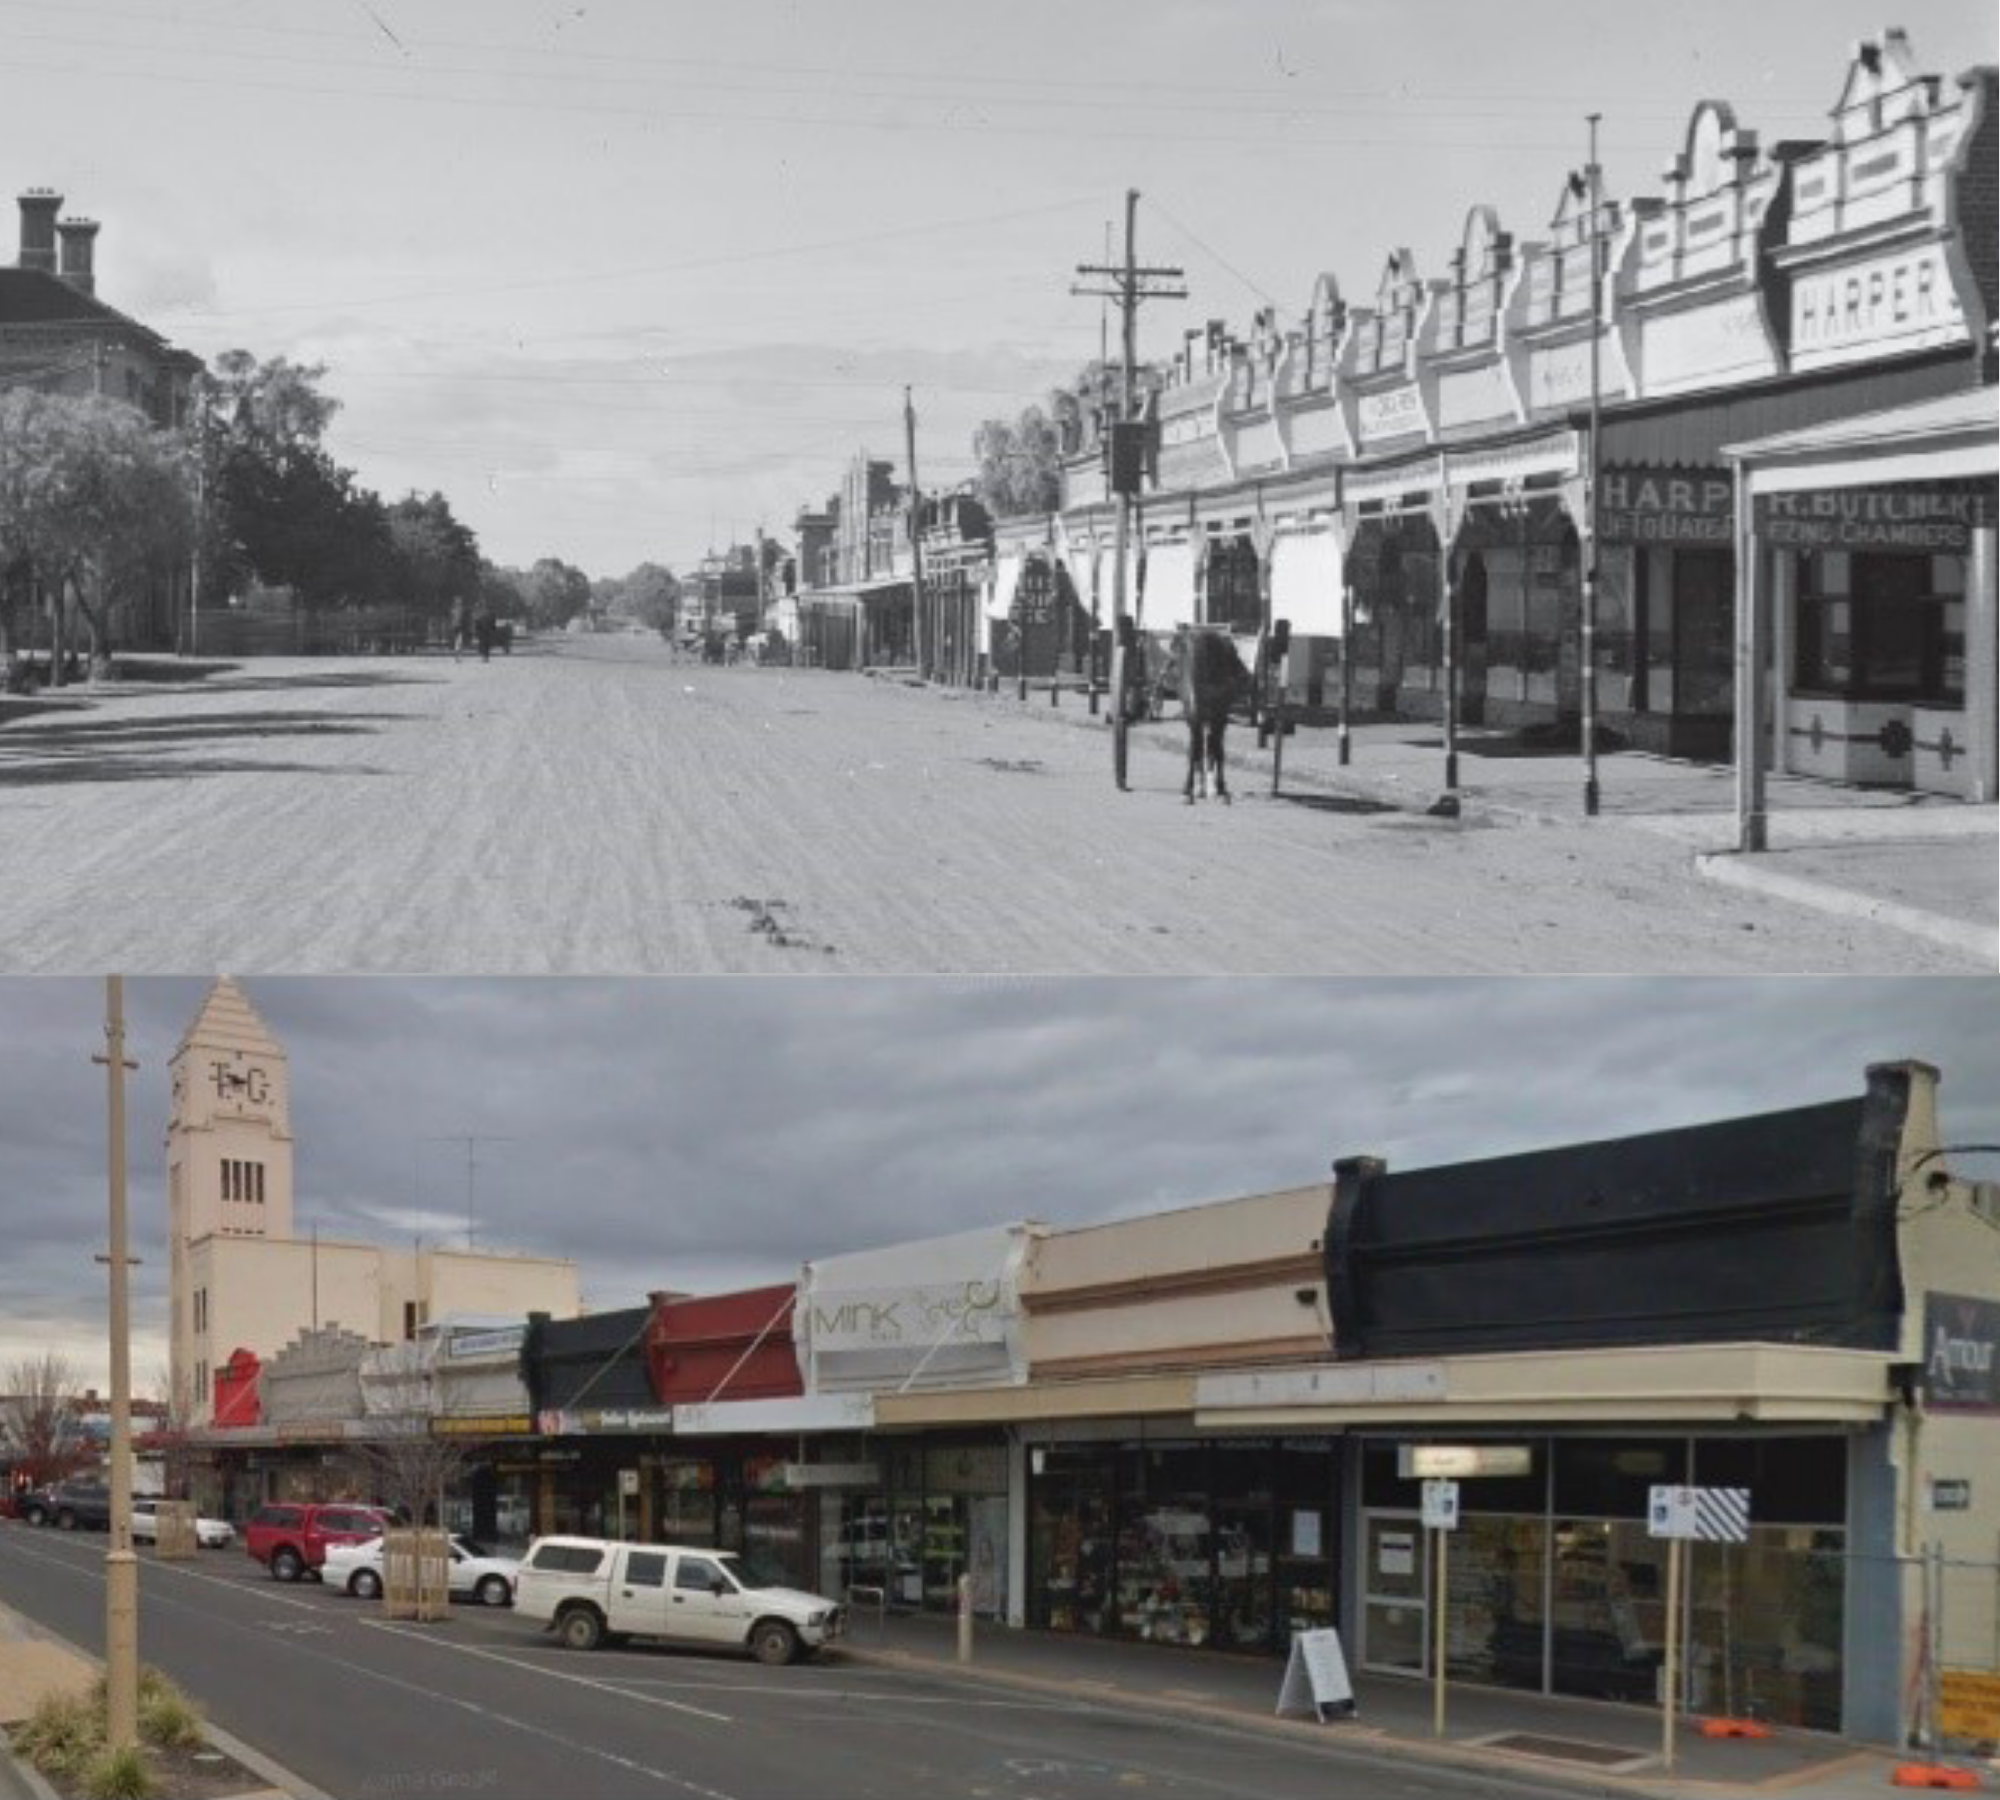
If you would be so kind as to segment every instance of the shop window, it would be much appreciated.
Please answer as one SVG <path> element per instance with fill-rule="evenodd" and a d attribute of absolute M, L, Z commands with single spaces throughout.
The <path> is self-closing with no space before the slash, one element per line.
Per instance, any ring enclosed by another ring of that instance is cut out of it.
<path fill-rule="evenodd" d="M 1047 1452 L 1047 1472 L 1031 1477 L 1029 1533 L 1031 1622 L 1055 1629 L 1110 1635 L 1118 1630 L 1113 1608 L 1114 1540 L 1114 1494 L 1110 1456 L 1099 1448 L 1087 1455 L 1067 1459 L 1053 1448 Z"/>
<path fill-rule="evenodd" d="M 1651 1485 L 1687 1482 L 1687 1443 L 1679 1438 L 1650 1440 L 1604 1439 L 1560 1439 L 1554 1446 L 1554 1509 L 1559 1516 L 1589 1519 L 1645 1519 Z"/>
<path fill-rule="evenodd" d="M 1537 1501 L 1532 1516 L 1466 1515 L 1452 1541 L 1448 1569 L 1450 1607 L 1446 1656 L 1452 1676 L 1539 1691 L 1544 1683 L 1545 1618 L 1548 1528 Z M 1484 1482 L 1461 1483 L 1461 1496 L 1489 1485 Z"/>
<path fill-rule="evenodd" d="M 1844 1623 L 1845 1538 L 1842 1532 L 1753 1524 L 1748 1544 L 1689 1546 L 1688 1662 L 1691 1706 L 1736 1716 L 1751 1715 L 1820 1730 L 1840 1729 Z"/>
<path fill-rule="evenodd" d="M 1742 1487 L 1751 1490 L 1751 1518 L 1759 1523 L 1838 1526 L 1845 1524 L 1847 1442 L 1840 1436 L 1705 1438 L 1696 1445 L 1693 1479 L 1702 1486 Z"/>
<path fill-rule="evenodd" d="M 658 1534 L 664 1542 L 696 1546 L 716 1544 L 716 1508 L 713 1464 L 706 1459 L 668 1460 L 662 1467 L 659 1479 Z"/>
<path fill-rule="evenodd" d="M 1548 1636 L 1550 1687 L 1555 1693 L 1644 1703 L 1655 1698 L 1664 1645 L 1666 1541 L 1650 1537 L 1645 1524 L 1559 1517 L 1552 1532 L 1553 1561 Z M 1562 1478 L 1564 1444 L 1558 1446 L 1558 1483 Z"/>
<path fill-rule="evenodd" d="M 1147 1447 L 1139 1453 L 1141 1484 L 1121 1510 L 1117 1540 L 1117 1624 L 1122 1634 L 1153 1642 L 1201 1646 L 1210 1642 L 1213 1541 L 1206 1459 L 1203 1445 Z"/>
<path fill-rule="evenodd" d="M 1827 552 L 1797 558 L 1797 647 L 1794 676 L 1800 690 L 1850 699 L 1957 704 L 1963 692 L 1964 654 L 1961 574 L 1939 568 L 1959 560 L 1889 553 Z"/>

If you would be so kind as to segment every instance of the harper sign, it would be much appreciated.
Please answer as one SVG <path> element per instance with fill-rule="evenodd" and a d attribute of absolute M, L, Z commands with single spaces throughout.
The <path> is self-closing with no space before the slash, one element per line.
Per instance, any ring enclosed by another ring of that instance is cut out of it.
<path fill-rule="evenodd" d="M 1734 525 L 1733 484 L 1725 473 L 1638 466 L 1606 469 L 1602 476 L 1598 514 L 1600 541 L 1609 544 L 1728 545 Z"/>
<path fill-rule="evenodd" d="M 1929 553 L 1967 553 L 1973 529 L 1980 523 L 1980 498 L 1970 490 L 1935 486 L 1902 485 L 1760 496 L 1757 502 L 1759 532 L 1766 542 L 1782 548 L 1837 551 L 1887 549 Z"/>
<path fill-rule="evenodd" d="M 1794 362 L 1800 369 L 1845 362 L 1886 349 L 1910 350 L 1964 341 L 1968 331 L 1943 244 L 1934 244 L 1912 251 L 1893 252 L 1826 273 L 1797 275 L 1793 285 L 1792 330 Z"/>
<path fill-rule="evenodd" d="M 1924 1319 L 1924 1364 L 1923 1385 L 1926 1407 L 1933 1411 L 2000 1412 L 2000 1321 L 2000 1301 L 1932 1292 L 1926 1296 Z"/>

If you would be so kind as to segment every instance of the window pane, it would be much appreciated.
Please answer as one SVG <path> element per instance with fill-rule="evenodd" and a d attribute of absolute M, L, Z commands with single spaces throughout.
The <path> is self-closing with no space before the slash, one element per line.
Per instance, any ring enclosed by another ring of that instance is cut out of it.
<path fill-rule="evenodd" d="M 1645 1518 L 1649 1486 L 1687 1481 L 1685 1439 L 1651 1440 L 1567 1440 L 1555 1445 L 1555 1511 L 1560 1515 L 1583 1518 Z"/>
<path fill-rule="evenodd" d="M 707 1558 L 682 1557 L 677 1565 L 674 1584 L 677 1589 L 693 1591 L 707 1591 L 720 1574 L 719 1566 Z"/>
<path fill-rule="evenodd" d="M 627 1584 L 636 1586 L 659 1587 L 664 1586 L 666 1561 L 664 1553 L 648 1551 L 632 1551 L 627 1554 L 624 1578 Z"/>

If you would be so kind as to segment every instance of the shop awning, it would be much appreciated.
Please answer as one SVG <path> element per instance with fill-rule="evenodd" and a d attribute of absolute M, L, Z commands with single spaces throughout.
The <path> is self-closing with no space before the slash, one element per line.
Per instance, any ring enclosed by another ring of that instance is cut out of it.
<path fill-rule="evenodd" d="M 875 1422 L 874 1396 L 865 1393 L 782 1397 L 676 1406 L 672 1410 L 675 1436 L 705 1436 L 741 1433 L 845 1432 L 871 1429 Z"/>
<path fill-rule="evenodd" d="M 1752 494 L 1871 485 L 1895 481 L 1991 478 L 2000 473 L 2000 414 L 1994 387 L 1980 387 L 1912 404 L 1844 418 L 1801 430 L 1725 446 L 1722 454 L 1746 464 Z"/>
<path fill-rule="evenodd" d="M 1369 1426 L 1422 1429 L 1432 1426 L 1745 1422 L 1867 1424 L 1881 1421 L 1894 1402 L 1891 1352 L 1783 1344 L 1702 1344 L 1538 1351 L 1337 1364 L 1313 1368 L 1198 1377 L 1195 1420 L 1198 1427 L 1238 1426 L 1274 1430 Z"/>
<path fill-rule="evenodd" d="M 1674 400 L 1607 409 L 1602 419 L 1601 458 L 1606 465 L 1721 468 L 1729 452 L 1725 446 L 1741 446 L 1749 440 L 1800 432 L 1837 420 L 1846 420 L 1965 391 L 1971 363 L 1961 352 L 1947 359 L 1897 368 L 1867 367 L 1846 373 L 1793 379 L 1706 397 L 1678 396 Z M 1588 415 L 1577 414 L 1572 419 L 1581 428 Z"/>
<path fill-rule="evenodd" d="M 1183 542 L 1152 545 L 1146 555 L 1143 602 L 1138 616 L 1141 628 L 1156 633 L 1196 623 L 1196 605 L 1193 545 Z"/>
<path fill-rule="evenodd" d="M 1274 546 L 1271 579 L 1272 618 L 1289 620 L 1294 635 L 1339 638 L 1342 631 L 1342 562 L 1339 544 L 1330 531 L 1282 536 Z"/>
<path fill-rule="evenodd" d="M 1149 1374 L 1126 1377 L 1090 1378 L 1014 1386 L 881 1395 L 876 1402 L 876 1424 L 881 1428 L 1010 1423 L 1028 1425 L 1060 1420 L 1187 1416 L 1194 1410 L 1196 1382 L 1192 1374 Z"/>
<path fill-rule="evenodd" d="M 983 610 L 987 621 L 998 622 L 1010 619 L 1014 600 L 1026 559 L 1023 555 L 1004 555 L 995 560 L 994 579 L 987 591 Z"/>

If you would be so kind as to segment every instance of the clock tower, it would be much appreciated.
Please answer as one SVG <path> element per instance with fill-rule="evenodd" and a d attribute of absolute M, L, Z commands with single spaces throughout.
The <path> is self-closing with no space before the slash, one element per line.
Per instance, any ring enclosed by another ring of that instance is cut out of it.
<path fill-rule="evenodd" d="M 287 1056 L 236 983 L 226 976 L 216 981 L 169 1063 L 172 1099 L 167 1138 L 172 1298 L 171 1377 L 177 1399 L 197 1419 L 207 1416 L 217 1355 L 209 1327 L 210 1295 L 195 1282 L 191 1246 L 206 1238 L 289 1240 L 293 1231 L 293 1155 Z M 221 1345 L 220 1356 L 226 1358 L 233 1346 Z"/>

